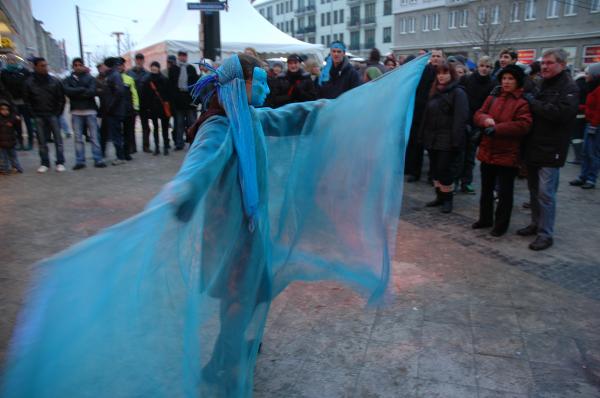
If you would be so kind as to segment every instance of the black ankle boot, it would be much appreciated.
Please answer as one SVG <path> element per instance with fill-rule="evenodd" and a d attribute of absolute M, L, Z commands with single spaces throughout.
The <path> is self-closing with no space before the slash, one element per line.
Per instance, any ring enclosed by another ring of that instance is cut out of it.
<path fill-rule="evenodd" d="M 443 192 L 442 195 L 442 199 L 443 201 L 441 211 L 443 213 L 448 213 L 452 212 L 453 208 L 453 193 L 451 192 Z"/>
<path fill-rule="evenodd" d="M 432 201 L 426 203 L 426 207 L 434 207 L 439 206 L 443 204 L 443 201 L 442 194 L 439 188 L 435 188 L 436 197 L 437 198 Z"/>

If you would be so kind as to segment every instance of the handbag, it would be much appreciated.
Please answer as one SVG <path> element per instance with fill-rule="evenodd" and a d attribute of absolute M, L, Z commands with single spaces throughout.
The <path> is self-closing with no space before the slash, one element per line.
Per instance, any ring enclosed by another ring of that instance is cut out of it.
<path fill-rule="evenodd" d="M 173 115 L 172 114 L 169 101 L 164 101 L 158 91 L 156 86 L 154 82 L 150 82 L 150 86 L 153 91 L 160 101 L 162 105 L 164 114 L 165 114 L 165 117 L 169 118 Z"/>
<path fill-rule="evenodd" d="M 481 141 L 483 134 L 483 129 L 478 127 L 474 127 L 472 131 L 471 138 L 471 142 L 476 145 L 478 146 L 481 142 Z M 493 95 L 489 95 L 492 96 L 492 100 L 489 105 L 487 109 L 487 111 L 491 110 L 492 107 L 497 97 L 497 96 Z"/>

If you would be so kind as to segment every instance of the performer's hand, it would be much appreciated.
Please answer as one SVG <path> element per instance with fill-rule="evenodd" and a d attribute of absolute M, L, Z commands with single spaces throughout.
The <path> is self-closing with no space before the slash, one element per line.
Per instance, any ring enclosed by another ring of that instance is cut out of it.
<path fill-rule="evenodd" d="M 196 204 L 193 197 L 193 191 L 192 186 L 189 182 L 181 183 L 170 182 L 166 188 L 166 198 L 168 202 L 172 203 L 175 209 L 175 215 L 178 220 L 184 222 L 188 222 L 192 217 Z"/>

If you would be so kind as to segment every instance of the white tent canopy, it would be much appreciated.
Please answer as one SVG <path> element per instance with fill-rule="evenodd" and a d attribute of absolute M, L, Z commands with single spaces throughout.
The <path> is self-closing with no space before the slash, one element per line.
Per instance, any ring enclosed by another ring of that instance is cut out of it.
<path fill-rule="evenodd" d="M 314 54 L 320 57 L 325 49 L 322 45 L 312 44 L 298 40 L 281 31 L 271 24 L 258 13 L 248 0 L 229 0 L 229 10 L 220 12 L 221 50 L 224 54 L 243 51 L 247 47 L 254 47 L 259 53 L 270 54 L 284 54 L 295 53 Z M 160 44 L 161 50 L 171 54 L 180 49 L 188 50 L 191 61 L 195 61 L 192 53 L 199 53 L 198 38 L 200 16 L 198 11 L 187 11 L 186 0 L 170 0 L 163 13 L 151 30 L 137 46 L 137 51 L 143 52 L 150 47 L 156 48 Z"/>

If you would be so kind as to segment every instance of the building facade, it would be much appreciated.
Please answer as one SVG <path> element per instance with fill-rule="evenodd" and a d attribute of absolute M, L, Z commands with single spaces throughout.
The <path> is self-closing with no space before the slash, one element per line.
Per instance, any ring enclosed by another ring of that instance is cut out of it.
<path fill-rule="evenodd" d="M 370 50 L 375 47 L 385 54 L 391 51 L 394 25 L 394 17 L 392 13 L 392 0 L 259 0 L 254 3 L 256 10 L 271 23 L 284 32 L 298 39 L 311 43 L 319 43 L 327 46 L 333 41 L 340 40 L 344 42 L 351 53 L 358 56 L 367 56 Z"/>
<path fill-rule="evenodd" d="M 416 54 L 419 49 L 440 48 L 451 54 L 461 54 L 475 59 L 484 54 L 496 56 L 502 47 L 510 47 L 518 50 L 520 61 L 527 64 L 539 58 L 546 49 L 560 46 L 570 53 L 569 63 L 577 68 L 581 68 L 587 64 L 600 61 L 600 0 L 394 0 L 393 11 L 395 22 L 393 52 L 400 55 Z"/>

